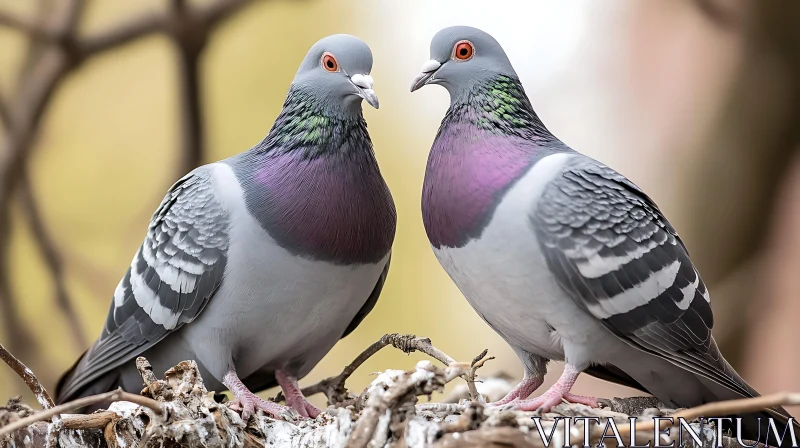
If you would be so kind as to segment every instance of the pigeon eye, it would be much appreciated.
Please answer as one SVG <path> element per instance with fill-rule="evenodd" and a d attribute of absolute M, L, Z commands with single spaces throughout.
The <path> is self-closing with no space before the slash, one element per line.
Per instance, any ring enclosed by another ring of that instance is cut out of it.
<path fill-rule="evenodd" d="M 473 57 L 474 53 L 474 47 L 472 43 L 468 41 L 464 40 L 457 43 L 456 44 L 453 51 L 453 59 L 463 61 L 469 60 Z"/>
<path fill-rule="evenodd" d="M 322 65 L 327 71 L 332 72 L 339 72 L 339 65 L 335 57 L 331 53 L 324 53 L 321 61 Z"/>

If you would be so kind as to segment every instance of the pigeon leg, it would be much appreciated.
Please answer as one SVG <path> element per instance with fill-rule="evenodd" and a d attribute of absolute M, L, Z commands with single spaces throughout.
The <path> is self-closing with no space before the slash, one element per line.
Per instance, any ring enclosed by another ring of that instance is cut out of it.
<path fill-rule="evenodd" d="M 315 418 L 321 413 L 320 409 L 310 403 L 303 395 L 300 389 L 296 378 L 290 375 L 286 372 L 278 369 L 275 373 L 276 380 L 282 389 L 285 396 L 287 405 L 298 412 L 301 416 L 306 417 Z"/>
<path fill-rule="evenodd" d="M 532 394 L 543 382 L 543 376 L 536 376 L 534 377 L 526 377 L 512 390 L 503 398 L 500 400 L 486 405 L 488 406 L 501 406 L 518 399 L 523 400 Z"/>
<path fill-rule="evenodd" d="M 510 404 L 515 408 L 524 411 L 542 410 L 543 412 L 547 412 L 554 406 L 561 403 L 562 398 L 570 402 L 583 404 L 592 407 L 599 407 L 598 400 L 592 397 L 588 397 L 571 394 L 570 391 L 580 373 L 576 368 L 566 363 L 564 371 L 558 381 L 543 394 L 536 398 L 527 400 L 517 401 Z"/>
<path fill-rule="evenodd" d="M 241 381 L 236 374 L 235 370 L 231 369 L 223 378 L 223 383 L 234 395 L 234 400 L 231 408 L 238 408 L 241 412 L 242 417 L 245 422 L 259 409 L 276 418 L 282 418 L 288 421 L 293 420 L 291 409 L 278 403 L 267 401 L 257 396 L 248 389 Z"/>

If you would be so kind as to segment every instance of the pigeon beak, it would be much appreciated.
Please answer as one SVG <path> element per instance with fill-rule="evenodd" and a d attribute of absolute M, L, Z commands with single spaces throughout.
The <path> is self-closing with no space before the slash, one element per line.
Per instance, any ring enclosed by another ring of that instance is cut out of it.
<path fill-rule="evenodd" d="M 379 101 L 373 89 L 372 89 L 374 82 L 370 75 L 356 74 L 349 78 L 357 90 L 357 95 L 365 100 L 369 104 L 376 109 L 379 109 Z"/>
<path fill-rule="evenodd" d="M 372 89 L 365 89 L 360 92 L 359 96 L 360 96 L 369 104 L 376 109 L 379 109 L 379 101 L 377 96 Z"/>
<path fill-rule="evenodd" d="M 419 75 L 413 80 L 412 85 L 410 91 L 413 92 L 432 81 L 437 70 L 441 67 L 441 63 L 435 60 L 428 60 L 423 66 Z"/>

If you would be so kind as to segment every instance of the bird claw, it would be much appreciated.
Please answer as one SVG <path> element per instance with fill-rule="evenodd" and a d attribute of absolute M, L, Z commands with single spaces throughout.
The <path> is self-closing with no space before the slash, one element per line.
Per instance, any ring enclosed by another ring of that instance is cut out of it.
<path fill-rule="evenodd" d="M 516 402 L 521 401 L 517 398 L 515 398 L 505 403 L 501 403 L 502 400 L 497 402 L 488 404 L 486 407 L 487 409 L 502 412 L 504 412 L 516 410 Z"/>
<path fill-rule="evenodd" d="M 296 412 L 300 417 L 314 419 L 323 411 L 309 402 L 303 397 L 299 397 L 301 398 L 295 400 L 287 401 L 289 408 Z"/>
<path fill-rule="evenodd" d="M 562 403 L 562 400 L 572 403 L 581 404 L 594 408 L 599 407 L 598 398 L 582 396 L 569 393 L 560 393 L 551 390 L 538 397 L 527 400 L 514 401 L 508 405 L 515 409 L 523 411 L 528 411 L 549 412 L 555 406 Z"/>
<path fill-rule="evenodd" d="M 305 409 L 308 413 L 308 417 L 312 419 L 316 419 L 322 411 L 322 410 L 312 404 L 306 401 L 305 405 Z"/>
<path fill-rule="evenodd" d="M 245 422 L 259 410 L 275 418 L 291 422 L 299 420 L 301 416 L 298 412 L 293 409 L 283 405 L 265 400 L 249 392 L 235 396 L 233 402 L 227 406 L 233 410 L 241 413 L 242 418 Z"/>
<path fill-rule="evenodd" d="M 525 399 L 533 393 L 542 383 L 542 377 L 526 377 L 503 398 L 495 402 L 489 403 L 488 402 L 487 407 L 502 409 L 506 409 L 505 405 L 507 405 L 517 400 L 521 400 Z"/>

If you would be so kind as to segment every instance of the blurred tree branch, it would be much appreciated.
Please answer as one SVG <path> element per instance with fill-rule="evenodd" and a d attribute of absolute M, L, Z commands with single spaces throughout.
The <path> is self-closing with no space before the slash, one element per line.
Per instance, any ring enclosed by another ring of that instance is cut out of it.
<path fill-rule="evenodd" d="M 178 53 L 180 84 L 181 129 L 183 137 L 182 144 L 181 158 L 178 167 L 180 177 L 200 164 L 205 153 L 202 131 L 203 126 L 201 109 L 200 72 L 199 66 L 201 53 L 205 46 L 208 39 L 209 28 L 188 10 L 185 0 L 170 0 L 170 17 L 174 24 L 170 29 L 170 37 Z"/>
<path fill-rule="evenodd" d="M 0 26 L 11 28 L 21 32 L 29 36 L 33 39 L 40 40 L 53 40 L 57 39 L 57 36 L 51 33 L 50 29 L 38 26 L 39 24 L 26 21 L 26 20 L 4 12 L 0 11 Z"/>
<path fill-rule="evenodd" d="M 72 304 L 66 285 L 63 263 L 55 242 L 49 232 L 43 220 L 27 173 L 21 173 L 18 196 L 34 237 L 38 243 L 41 255 L 52 277 L 54 285 L 56 302 L 67 319 L 73 338 L 79 346 L 88 341 L 78 316 Z"/>
<path fill-rule="evenodd" d="M 736 31 L 741 34 L 743 45 L 742 63 L 726 99 L 718 122 L 708 135 L 706 149 L 692 167 L 693 174 L 683 193 L 692 219 L 686 233 L 707 282 L 718 284 L 759 253 L 766 236 L 764 230 L 782 206 L 774 201 L 800 144 L 800 27 L 795 19 L 800 16 L 800 3 L 773 0 L 739 4 L 738 14 L 726 12 L 725 17 L 738 17 Z M 726 307 L 736 310 L 735 318 L 738 322 L 731 333 L 738 341 L 751 325 L 744 325 L 749 314 L 740 312 L 747 309 L 750 299 L 759 293 L 755 290 L 757 270 L 750 270 L 750 281 L 733 296 L 727 298 Z M 735 364 L 743 346 L 733 339 L 720 341 L 726 356 Z M 694 0 L 702 6 L 714 0 Z M 714 173 L 714 182 L 709 182 L 709 173 Z M 714 23 L 719 23 L 719 15 L 713 15 Z M 707 14 L 709 8 L 700 7 Z"/>
<path fill-rule="evenodd" d="M 40 21 L 31 21 L 0 11 L 0 25 L 23 32 L 30 40 L 29 54 L 14 90 L 18 94 L 7 100 L 0 94 L 0 122 L 5 129 L 0 154 L 0 247 L 9 248 L 11 232 L 10 221 L 14 198 L 21 204 L 53 282 L 57 304 L 67 316 L 76 344 L 85 348 L 86 340 L 70 301 L 64 281 L 64 268 L 57 246 L 45 225 L 27 175 L 29 161 L 34 150 L 42 119 L 53 95 L 63 80 L 89 58 L 109 50 L 115 49 L 152 33 L 160 32 L 168 35 L 178 49 L 181 99 L 182 144 L 180 170 L 182 174 L 201 164 L 205 153 L 203 141 L 199 67 L 200 56 L 210 35 L 216 27 L 254 0 L 215 0 L 201 6 L 191 7 L 184 0 L 171 0 L 170 12 L 166 15 L 149 13 L 126 20 L 98 33 L 84 37 L 79 35 L 78 26 L 84 10 L 85 0 L 54 2 Z M 0 307 L 7 339 L 13 350 L 24 355 L 35 349 L 29 332 L 22 323 L 16 308 L 14 294 L 9 281 L 10 255 L 6 249 L 0 256 Z"/>
<path fill-rule="evenodd" d="M 0 124 L 5 130 L 5 132 L 9 132 L 13 127 L 11 120 L 10 113 L 6 105 L 5 99 L 0 95 Z"/>
<path fill-rule="evenodd" d="M 730 29 L 737 29 L 741 24 L 741 16 L 734 10 L 738 7 L 729 5 L 724 5 L 720 4 L 720 0 L 694 0 L 694 2 L 705 15 L 719 26 Z"/>
<path fill-rule="evenodd" d="M 16 89 L 18 94 L 9 106 L 9 112 L 11 128 L 7 130 L 0 159 L 0 247 L 9 247 L 11 231 L 10 226 L 10 216 L 12 201 L 21 174 L 26 169 L 26 165 L 39 123 L 49 100 L 57 85 L 68 70 L 68 60 L 61 45 L 50 45 L 33 61 L 29 58 L 30 67 L 28 75 L 20 78 L 21 85 Z M 0 256 L 0 299 L 6 331 L 12 349 L 24 354 L 33 350 L 30 333 L 17 315 L 13 291 L 9 283 L 9 251 L 5 250 Z M 83 0 L 72 0 L 62 4 L 61 10 L 57 9 L 50 21 L 53 30 L 66 36 L 70 35 L 74 30 L 83 7 Z M 31 46 L 32 51 L 36 51 L 36 46 Z"/>

